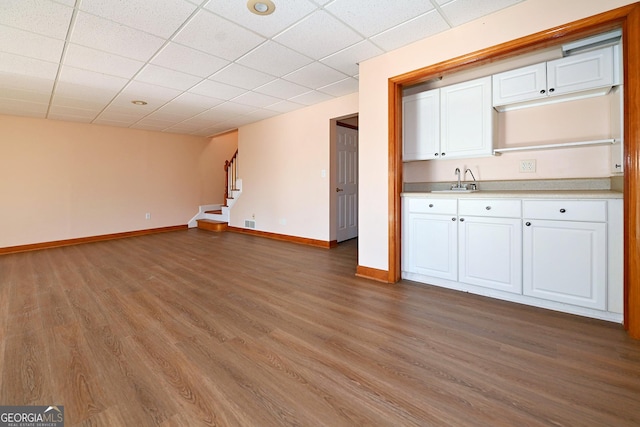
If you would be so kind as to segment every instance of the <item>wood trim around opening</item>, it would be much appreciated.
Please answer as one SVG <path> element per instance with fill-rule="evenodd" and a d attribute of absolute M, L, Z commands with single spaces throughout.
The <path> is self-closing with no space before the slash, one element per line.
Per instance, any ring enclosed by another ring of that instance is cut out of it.
<path fill-rule="evenodd" d="M 625 109 L 624 132 L 625 136 L 624 217 L 625 232 L 624 237 L 624 284 L 625 294 L 624 325 L 631 337 L 640 340 L 640 211 L 638 207 L 640 192 L 640 79 L 638 75 L 640 68 L 640 2 L 629 5 L 485 49 L 406 73 L 389 79 L 389 218 L 388 228 L 389 242 L 389 282 L 395 282 L 401 279 L 401 216 L 400 194 L 402 187 L 401 93 L 404 86 L 421 83 L 451 73 L 497 60 L 507 58 L 587 36 L 618 27 L 623 29 L 624 63 L 624 93 Z"/>

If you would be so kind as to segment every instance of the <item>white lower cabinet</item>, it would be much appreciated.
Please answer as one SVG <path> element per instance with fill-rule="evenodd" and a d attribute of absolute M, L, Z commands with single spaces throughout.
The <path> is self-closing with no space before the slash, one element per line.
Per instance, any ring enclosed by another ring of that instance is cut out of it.
<path fill-rule="evenodd" d="M 457 200 L 451 199 L 405 198 L 404 210 L 403 233 L 407 238 L 403 239 L 403 270 L 413 273 L 450 280 L 457 281 Z"/>
<path fill-rule="evenodd" d="M 523 294 L 584 307 L 602 310 L 607 309 L 607 246 L 606 201 L 525 201 L 524 205 L 523 264 Z"/>
<path fill-rule="evenodd" d="M 405 196 L 403 200 L 403 277 L 422 282 L 576 314 L 616 321 L 622 321 L 622 200 L 533 199 L 433 198 Z"/>
<path fill-rule="evenodd" d="M 516 293 L 522 293 L 522 219 L 479 217 L 468 216 L 459 218 L 459 281 L 475 285 Z"/>

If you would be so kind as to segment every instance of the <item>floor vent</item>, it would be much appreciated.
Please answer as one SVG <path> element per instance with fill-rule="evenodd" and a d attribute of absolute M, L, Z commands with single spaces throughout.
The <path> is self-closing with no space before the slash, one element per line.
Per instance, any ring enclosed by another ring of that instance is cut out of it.
<path fill-rule="evenodd" d="M 257 228 L 255 226 L 255 220 L 245 220 L 244 224 L 245 226 L 245 228 L 249 228 L 253 229 Z"/>

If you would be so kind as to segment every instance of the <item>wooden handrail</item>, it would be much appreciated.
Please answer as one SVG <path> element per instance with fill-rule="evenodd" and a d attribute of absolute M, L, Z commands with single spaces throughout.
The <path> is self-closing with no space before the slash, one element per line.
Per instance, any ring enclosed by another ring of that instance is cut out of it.
<path fill-rule="evenodd" d="M 238 150 L 236 150 L 230 160 L 226 160 L 224 165 L 225 175 L 225 201 L 230 198 L 231 191 L 236 191 L 237 167 L 237 160 Z M 231 168 L 231 175 L 230 177 L 229 170 Z"/>

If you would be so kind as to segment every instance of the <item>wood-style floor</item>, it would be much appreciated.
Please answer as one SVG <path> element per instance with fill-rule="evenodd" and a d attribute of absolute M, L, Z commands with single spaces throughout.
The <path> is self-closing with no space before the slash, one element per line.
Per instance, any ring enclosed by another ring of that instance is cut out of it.
<path fill-rule="evenodd" d="M 513 304 L 409 282 L 387 285 L 356 278 L 356 240 L 327 250 L 234 233 L 215 233 L 194 229 L 0 257 L 0 405 L 65 405 L 66 426 L 286 426 L 640 426 L 640 343 L 629 339 L 619 325 Z"/>

